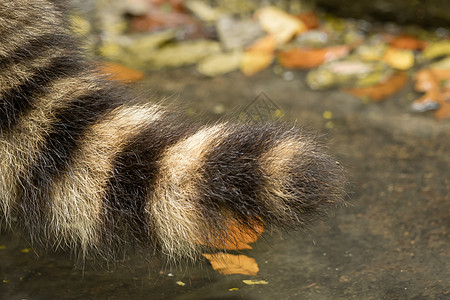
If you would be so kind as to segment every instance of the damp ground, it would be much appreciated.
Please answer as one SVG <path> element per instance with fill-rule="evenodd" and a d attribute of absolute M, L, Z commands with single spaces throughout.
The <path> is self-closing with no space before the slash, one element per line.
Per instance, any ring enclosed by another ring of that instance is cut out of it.
<path fill-rule="evenodd" d="M 139 257 L 127 257 L 122 264 L 108 270 L 88 263 L 83 269 L 74 268 L 74 260 L 69 253 L 59 252 L 26 251 L 31 246 L 24 240 L 4 230 L 0 236 L 0 299 L 243 299 L 450 299 L 450 122 L 436 122 L 430 114 L 417 114 L 410 111 L 411 85 L 382 103 L 367 103 L 339 91 L 314 92 L 305 87 L 302 72 L 287 73 L 284 79 L 267 70 L 249 79 L 236 72 L 222 77 L 210 78 L 201 77 L 189 68 L 151 73 L 141 89 L 147 91 L 150 99 L 164 99 L 165 104 L 178 107 L 189 117 L 211 122 L 220 119 L 237 118 L 241 108 L 248 104 L 261 92 L 265 92 L 285 113 L 285 122 L 296 122 L 323 134 L 331 153 L 346 167 L 349 179 L 347 206 L 331 210 L 329 216 L 315 223 L 309 230 L 272 237 L 265 234 L 254 246 L 253 250 L 241 251 L 245 255 L 255 258 L 260 268 L 258 276 L 222 275 L 214 271 L 206 260 L 192 266 L 170 267 L 157 260 L 145 262 Z M 267 280 L 267 285 L 247 285 L 242 282 L 246 279 Z"/>

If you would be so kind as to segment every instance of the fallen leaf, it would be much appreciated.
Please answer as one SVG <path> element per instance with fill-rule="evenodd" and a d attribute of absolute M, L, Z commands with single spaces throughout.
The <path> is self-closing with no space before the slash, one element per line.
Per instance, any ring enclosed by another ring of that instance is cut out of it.
<path fill-rule="evenodd" d="M 423 96 L 416 100 L 412 104 L 412 109 L 419 112 L 430 110 L 435 110 L 435 118 L 438 120 L 442 120 L 450 118 L 450 69 L 438 69 L 430 68 L 428 69 L 423 69 L 416 73 L 415 78 L 415 84 L 414 88 L 418 91 L 425 92 Z"/>
<path fill-rule="evenodd" d="M 244 225 L 246 226 L 240 224 L 236 221 L 230 222 L 227 225 L 222 234 L 209 236 L 207 240 L 203 241 L 197 241 L 197 243 L 204 245 L 212 246 L 218 249 L 227 250 L 235 250 L 252 249 L 252 247 L 248 244 L 256 242 L 264 230 L 261 222 L 256 222 L 256 221 L 252 224 Z"/>
<path fill-rule="evenodd" d="M 148 63 L 155 69 L 166 67 L 178 67 L 197 63 L 209 56 L 214 54 L 221 53 L 221 47 L 219 42 L 201 39 L 193 41 L 179 43 L 166 46 L 152 53 Z"/>
<path fill-rule="evenodd" d="M 177 281 L 176 284 L 180 286 L 185 286 L 186 284 L 185 283 L 181 281 Z"/>
<path fill-rule="evenodd" d="M 450 101 L 446 100 L 448 101 L 442 102 L 439 104 L 439 108 L 435 113 L 435 118 L 438 120 L 442 120 L 449 119 L 450 117 Z M 447 99 L 449 99 L 448 97 Z"/>
<path fill-rule="evenodd" d="M 298 18 L 303 22 L 308 30 L 314 29 L 319 27 L 320 23 L 319 18 L 318 18 L 316 13 L 312 11 L 308 11 L 310 12 L 306 12 L 298 14 L 295 16 Z"/>
<path fill-rule="evenodd" d="M 212 254 L 203 254 L 203 256 L 209 260 L 211 264 L 213 269 L 218 272 L 225 275 L 233 274 L 254 275 L 258 274 L 259 268 L 256 262 L 253 258 L 248 257 L 244 255 L 235 255 L 224 253 L 216 253 Z"/>
<path fill-rule="evenodd" d="M 162 12 L 158 10 L 152 10 L 152 12 L 146 15 L 140 16 L 136 16 L 132 17 L 130 24 L 133 31 L 144 32 L 150 32 L 160 30 L 166 28 L 174 28 L 178 26 L 199 26 L 188 15 L 176 13 L 168 13 Z"/>
<path fill-rule="evenodd" d="M 240 67 L 242 58 L 242 53 L 238 51 L 234 51 L 229 53 L 221 53 L 214 55 L 209 56 L 200 62 L 197 66 L 197 70 L 202 74 L 209 76 L 216 76 L 228 73 L 237 69 Z"/>
<path fill-rule="evenodd" d="M 414 53 L 410 50 L 396 49 L 398 48 L 389 47 L 386 51 L 382 59 L 384 62 L 393 68 L 400 70 L 407 70 L 414 66 Z"/>
<path fill-rule="evenodd" d="M 429 59 L 433 59 L 442 56 L 450 55 L 450 40 L 445 40 L 447 41 L 440 41 L 429 45 L 424 49 L 423 54 L 424 58 Z"/>
<path fill-rule="evenodd" d="M 248 285 L 265 285 L 269 283 L 268 281 L 262 280 L 243 280 L 243 284 L 244 283 Z"/>
<path fill-rule="evenodd" d="M 248 51 L 266 53 L 274 53 L 276 46 L 276 38 L 272 35 L 269 34 L 257 40 L 250 46 L 246 49 Z"/>
<path fill-rule="evenodd" d="M 320 90 L 336 87 L 365 87 L 372 86 L 381 82 L 392 76 L 393 72 L 392 68 L 379 61 L 365 62 L 358 59 L 351 58 L 347 59 L 333 61 L 325 64 L 308 72 L 306 78 L 306 82 L 311 89 Z"/>
<path fill-rule="evenodd" d="M 358 47 L 355 49 L 355 53 L 364 61 L 377 61 L 381 60 L 384 55 L 386 51 L 387 46 L 383 43 L 378 43 L 380 44 L 370 45 L 362 45 Z"/>
<path fill-rule="evenodd" d="M 389 45 L 395 48 L 402 49 L 416 50 L 420 50 L 424 49 L 427 45 L 428 44 L 424 41 L 414 36 L 405 34 L 404 34 L 389 38 L 388 37 L 388 41 Z"/>
<path fill-rule="evenodd" d="M 259 39 L 246 50 L 243 54 L 241 62 L 241 71 L 247 76 L 251 76 L 268 67 L 272 62 L 274 58 L 274 53 L 276 45 L 275 37 L 272 35 L 268 35 L 264 37 Z"/>
<path fill-rule="evenodd" d="M 306 25 L 298 18 L 285 12 L 282 10 L 272 6 L 268 6 L 260 9 L 256 11 L 255 15 L 258 20 L 265 31 L 274 36 L 276 41 L 279 46 L 286 43 L 290 40 L 297 34 L 306 31 L 307 29 Z"/>
<path fill-rule="evenodd" d="M 269 66 L 270 66 L 274 58 L 274 54 L 260 53 L 244 52 L 243 55 L 241 63 L 241 69 L 242 73 L 247 76 L 251 76 L 265 69 Z"/>
<path fill-rule="evenodd" d="M 414 77 L 415 83 L 414 88 L 418 91 L 424 92 L 429 91 L 436 91 L 440 89 L 443 82 L 444 81 L 450 82 L 450 69 L 440 69 L 431 68 L 427 69 L 423 69 L 417 72 Z M 447 89 L 448 84 L 442 87 Z"/>
<path fill-rule="evenodd" d="M 133 82 L 137 81 L 142 80 L 145 76 L 143 72 L 130 68 L 120 64 L 107 62 L 109 63 L 104 62 L 99 65 L 99 69 L 103 74 L 107 75 L 108 79 L 117 81 L 128 82 Z"/>
<path fill-rule="evenodd" d="M 288 68 L 296 68 L 305 69 L 314 68 L 319 66 L 326 62 L 338 59 L 343 57 L 347 55 L 350 51 L 350 47 L 346 45 L 341 45 L 337 46 L 332 46 L 324 48 L 315 49 L 309 48 L 295 48 L 287 51 L 283 51 L 279 52 L 278 56 L 278 60 L 281 65 Z"/>
<path fill-rule="evenodd" d="M 347 88 L 343 90 L 357 97 L 361 98 L 368 97 L 374 101 L 380 101 L 384 99 L 398 91 L 405 85 L 408 80 L 408 75 L 404 72 L 398 72 L 392 76 L 388 79 L 375 85 L 367 87 L 355 88 Z"/>
<path fill-rule="evenodd" d="M 205 22 L 214 22 L 218 20 L 223 13 L 218 9 L 213 8 L 213 7 L 208 5 L 206 2 L 197 0 L 192 0 L 190 1 L 185 1 L 184 3 L 186 6 L 196 17 Z"/>

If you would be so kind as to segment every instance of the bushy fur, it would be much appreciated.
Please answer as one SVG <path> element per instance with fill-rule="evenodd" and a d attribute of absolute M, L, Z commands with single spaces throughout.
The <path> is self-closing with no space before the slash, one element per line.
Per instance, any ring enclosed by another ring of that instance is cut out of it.
<path fill-rule="evenodd" d="M 81 250 L 81 254 L 96 253 L 107 256 L 123 246 L 130 244 L 147 252 L 162 252 L 173 258 L 197 256 L 199 252 L 217 244 L 217 240 L 227 240 L 229 224 L 239 224 L 242 231 L 251 231 L 256 226 L 288 228 L 301 228 L 331 205 L 341 202 L 344 180 L 342 171 L 334 159 L 324 153 L 314 137 L 297 128 L 279 124 L 241 125 L 222 123 L 205 126 L 189 124 L 158 106 L 127 104 L 131 97 L 126 90 L 103 79 L 79 50 L 70 31 L 65 25 L 63 9 L 59 1 L 39 0 L 0 1 L 0 209 L 5 223 L 30 233 L 32 239 L 50 241 L 54 244 Z"/>

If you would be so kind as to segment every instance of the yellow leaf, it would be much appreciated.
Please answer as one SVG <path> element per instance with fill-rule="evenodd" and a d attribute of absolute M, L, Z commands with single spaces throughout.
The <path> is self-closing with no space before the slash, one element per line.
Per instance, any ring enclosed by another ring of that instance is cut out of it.
<path fill-rule="evenodd" d="M 259 272 L 259 268 L 256 262 L 253 258 L 248 257 L 244 255 L 235 255 L 224 253 L 215 253 L 213 254 L 203 254 L 203 256 L 209 260 L 214 270 L 222 274 L 227 275 L 232 274 L 255 275 Z"/>
<path fill-rule="evenodd" d="M 202 74 L 209 76 L 215 76 L 225 74 L 238 69 L 241 63 L 242 53 L 238 51 L 235 51 L 230 53 L 221 53 L 214 55 L 209 56 L 200 62 L 197 66 L 197 70 Z"/>
<path fill-rule="evenodd" d="M 426 59 L 430 59 L 430 60 L 441 56 L 450 55 L 450 41 L 446 40 L 447 41 L 442 41 L 434 43 L 430 45 L 423 51 L 423 55 Z"/>
<path fill-rule="evenodd" d="M 386 51 L 383 57 L 383 61 L 390 66 L 396 69 L 401 70 L 407 70 L 414 66 L 414 55 L 412 50 L 404 50 L 391 47 L 386 50 Z"/>
<path fill-rule="evenodd" d="M 264 69 L 268 67 L 272 62 L 274 58 L 274 54 L 276 46 L 275 36 L 269 34 L 259 39 L 250 46 L 243 54 L 241 62 L 241 71 L 247 76 L 251 76 Z"/>
<path fill-rule="evenodd" d="M 299 33 L 303 32 L 307 30 L 307 28 L 303 22 L 299 19 L 275 7 L 271 6 L 260 8 L 255 14 L 264 30 L 275 37 L 277 44 L 284 44 L 291 40 L 293 36 Z"/>
<path fill-rule="evenodd" d="M 22 249 L 21 252 L 24 253 L 28 253 L 33 250 L 31 249 L 33 248 L 24 248 L 26 249 Z"/>
<path fill-rule="evenodd" d="M 274 55 L 270 53 L 266 53 L 254 52 L 250 51 L 248 52 L 244 52 L 242 57 L 241 66 L 241 71 L 247 76 L 251 76 L 263 70 L 269 66 L 272 62 L 274 58 Z"/>
<path fill-rule="evenodd" d="M 257 40 L 249 47 L 248 47 L 247 51 L 257 52 L 264 53 L 274 53 L 274 52 L 276 48 L 276 41 L 274 36 L 269 34 Z"/>
<path fill-rule="evenodd" d="M 268 284 L 268 282 L 264 280 L 243 280 L 244 283 L 248 285 L 262 285 L 260 284 L 264 285 Z"/>

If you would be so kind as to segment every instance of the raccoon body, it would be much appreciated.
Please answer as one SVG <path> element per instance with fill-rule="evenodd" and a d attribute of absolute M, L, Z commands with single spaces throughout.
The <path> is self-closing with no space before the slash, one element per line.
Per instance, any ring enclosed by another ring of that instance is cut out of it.
<path fill-rule="evenodd" d="M 252 231 L 257 226 L 287 228 L 301 228 L 332 204 L 340 203 L 343 192 L 343 172 L 333 159 L 324 153 L 314 137 L 297 128 L 279 124 L 251 125 L 236 125 L 224 123 L 202 126 L 183 121 L 178 116 L 155 105 L 134 105 L 129 102 L 133 96 L 124 88 L 103 78 L 79 49 L 64 20 L 64 8 L 59 1 L 39 0 L 0 1 L 0 210 L 4 224 L 30 233 L 31 239 L 77 250 L 84 255 L 90 253 L 108 256 L 123 245 L 131 245 L 150 253 L 163 253 L 172 258 L 193 257 L 204 250 L 230 238 L 229 224 L 236 223 L 242 231 Z"/>

